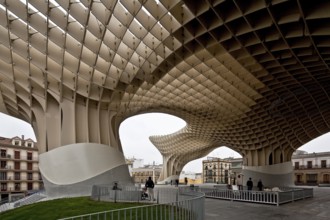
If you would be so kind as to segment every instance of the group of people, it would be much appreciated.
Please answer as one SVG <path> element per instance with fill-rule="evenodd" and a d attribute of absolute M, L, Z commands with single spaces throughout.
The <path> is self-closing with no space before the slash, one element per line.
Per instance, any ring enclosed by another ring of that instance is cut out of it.
<path fill-rule="evenodd" d="M 239 175 L 237 177 L 237 182 L 238 188 L 239 190 L 243 190 L 243 176 Z M 249 191 L 253 189 L 253 182 L 251 176 L 246 183 L 247 189 L 248 191 L 249 189 Z M 262 191 L 263 189 L 263 184 L 260 178 L 257 184 L 257 187 L 259 191 Z"/>

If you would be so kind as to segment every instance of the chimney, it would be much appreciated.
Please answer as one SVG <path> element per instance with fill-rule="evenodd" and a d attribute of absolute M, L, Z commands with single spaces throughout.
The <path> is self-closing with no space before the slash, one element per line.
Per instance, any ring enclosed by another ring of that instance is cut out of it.
<path fill-rule="evenodd" d="M 22 134 L 21 139 L 24 140 L 24 135 L 23 136 Z"/>

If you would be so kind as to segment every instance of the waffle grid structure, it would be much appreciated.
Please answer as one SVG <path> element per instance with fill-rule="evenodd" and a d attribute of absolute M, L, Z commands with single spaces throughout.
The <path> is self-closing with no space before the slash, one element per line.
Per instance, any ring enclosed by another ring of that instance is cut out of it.
<path fill-rule="evenodd" d="M 188 126 L 173 134 L 150 137 L 151 142 L 163 153 L 165 166 L 162 178 L 179 173 L 186 163 L 205 155 L 217 147 L 226 145 L 243 155 L 245 164 L 251 166 L 275 164 L 291 160 L 292 152 L 305 143 L 329 131 L 330 117 L 329 93 L 330 89 L 330 2 L 323 0 L 306 1 L 302 0 L 262 0 L 258 1 L 244 0 L 203 0 L 199 1 L 179 0 L 27 0 L 0 0 L 0 111 L 31 123 L 36 133 L 41 153 L 67 144 L 89 142 L 104 144 L 121 149 L 118 131 L 120 123 L 128 117 L 142 113 L 155 112 L 169 113 L 185 120 Z"/>

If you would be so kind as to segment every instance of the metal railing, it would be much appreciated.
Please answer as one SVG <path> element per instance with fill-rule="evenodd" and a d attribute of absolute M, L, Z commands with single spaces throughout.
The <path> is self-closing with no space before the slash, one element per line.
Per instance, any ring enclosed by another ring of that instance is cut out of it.
<path fill-rule="evenodd" d="M 205 197 L 209 198 L 213 198 L 224 199 L 234 201 L 242 201 L 265 204 L 278 205 L 302 199 L 313 197 L 313 188 L 277 188 L 273 191 L 256 191 L 250 190 L 252 191 L 242 190 L 234 190 L 217 188 L 211 189 L 213 188 L 200 188 L 199 190 L 205 193 Z"/>
<path fill-rule="evenodd" d="M 190 190 L 191 189 L 167 188 L 155 188 L 155 201 L 147 201 L 147 205 L 140 206 L 94 213 L 71 217 L 64 218 L 60 220 L 88 220 L 96 219 L 99 220 L 112 220 L 116 219 L 126 220 L 130 219 L 139 220 L 204 220 L 204 193 Z M 109 190 L 110 187 L 100 186 L 95 186 L 93 189 L 93 194 L 91 198 L 104 201 L 114 201 L 116 195 L 116 201 L 128 201 L 129 197 L 134 199 L 132 201 L 144 202 L 141 198 L 141 190 L 137 189 L 135 192 L 132 187 L 130 190 L 126 190 L 127 188 L 120 190 Z M 109 200 L 105 197 L 111 198 Z M 97 194 L 100 193 L 100 196 Z"/>

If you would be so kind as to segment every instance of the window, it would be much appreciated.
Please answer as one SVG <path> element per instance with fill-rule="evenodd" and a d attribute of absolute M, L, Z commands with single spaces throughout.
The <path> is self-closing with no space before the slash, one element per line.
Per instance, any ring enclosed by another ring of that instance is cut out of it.
<path fill-rule="evenodd" d="M 296 181 L 297 183 L 301 183 L 302 181 L 302 175 L 297 175 L 296 177 Z"/>
<path fill-rule="evenodd" d="M 1 183 L 1 191 L 7 191 L 7 183 Z"/>
<path fill-rule="evenodd" d="M 7 162 L 5 161 L 1 161 L 0 164 L 1 169 L 6 169 L 7 167 Z"/>
<path fill-rule="evenodd" d="M 27 170 L 32 170 L 32 163 L 27 163 Z"/>
<path fill-rule="evenodd" d="M 28 183 L 27 186 L 27 190 L 33 190 L 33 183 Z"/>
<path fill-rule="evenodd" d="M 20 172 L 15 172 L 14 175 L 14 179 L 16 180 L 20 180 Z"/>
<path fill-rule="evenodd" d="M 308 161 L 307 164 L 307 168 L 312 168 L 312 161 Z"/>
<path fill-rule="evenodd" d="M 326 160 L 321 160 L 321 168 L 326 168 L 327 167 L 326 162 Z"/>
<path fill-rule="evenodd" d="M 20 170 L 20 162 L 15 162 L 14 165 L 14 169 L 16 170 Z"/>
<path fill-rule="evenodd" d="M 28 173 L 27 175 L 27 179 L 30 180 L 34 179 L 33 178 L 33 174 L 32 173 Z"/>
<path fill-rule="evenodd" d="M 28 152 L 27 155 L 27 160 L 32 160 L 32 152 Z"/>
<path fill-rule="evenodd" d="M 15 151 L 14 154 L 14 159 L 20 159 L 20 151 Z"/>
<path fill-rule="evenodd" d="M 28 147 L 32 148 L 33 146 L 31 142 L 29 142 L 27 143 L 27 147 Z"/>
<path fill-rule="evenodd" d="M 7 180 L 7 172 L 0 172 L 0 180 Z"/>
<path fill-rule="evenodd" d="M 6 150 L 2 149 L 1 150 L 0 156 L 2 157 L 6 157 Z"/>
<path fill-rule="evenodd" d="M 14 145 L 19 146 L 20 145 L 20 141 L 16 140 L 14 141 Z"/>
<path fill-rule="evenodd" d="M 295 162 L 295 169 L 299 169 L 299 162 Z"/>

